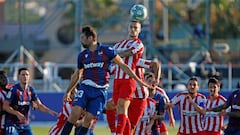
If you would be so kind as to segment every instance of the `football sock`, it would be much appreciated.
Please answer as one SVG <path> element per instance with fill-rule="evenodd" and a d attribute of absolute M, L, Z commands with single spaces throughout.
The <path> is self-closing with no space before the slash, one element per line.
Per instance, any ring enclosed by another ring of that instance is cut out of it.
<path fill-rule="evenodd" d="M 130 135 L 131 133 L 131 124 L 129 118 L 126 118 L 126 125 L 124 129 L 123 135 Z"/>
<path fill-rule="evenodd" d="M 114 110 L 106 110 L 106 116 L 107 120 L 111 133 L 115 133 L 116 131 L 116 127 L 115 123 L 116 119 L 116 111 Z"/>
<path fill-rule="evenodd" d="M 118 114 L 117 128 L 116 131 L 117 129 L 116 133 L 119 134 L 123 134 L 124 129 L 126 124 L 127 118 L 128 117 L 124 114 Z"/>
<path fill-rule="evenodd" d="M 63 131 L 62 129 L 61 135 L 69 135 L 72 129 L 73 125 L 73 124 L 68 121 L 67 121 L 64 126 Z"/>
<path fill-rule="evenodd" d="M 87 135 L 88 131 L 88 128 L 84 127 L 81 126 L 80 131 L 79 129 L 78 135 Z"/>
<path fill-rule="evenodd" d="M 88 128 L 89 135 L 94 135 L 94 132 L 93 134 L 94 130 L 95 126 L 96 126 L 97 120 L 94 120 L 94 121 L 89 129 Z"/>

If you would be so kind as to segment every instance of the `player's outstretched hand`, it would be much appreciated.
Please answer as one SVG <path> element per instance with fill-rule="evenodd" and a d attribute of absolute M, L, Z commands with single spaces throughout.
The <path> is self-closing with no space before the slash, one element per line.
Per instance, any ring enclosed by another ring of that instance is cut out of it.
<path fill-rule="evenodd" d="M 71 92 L 66 93 L 64 96 L 64 100 L 63 98 L 64 102 L 71 102 L 72 101 L 71 96 Z"/>

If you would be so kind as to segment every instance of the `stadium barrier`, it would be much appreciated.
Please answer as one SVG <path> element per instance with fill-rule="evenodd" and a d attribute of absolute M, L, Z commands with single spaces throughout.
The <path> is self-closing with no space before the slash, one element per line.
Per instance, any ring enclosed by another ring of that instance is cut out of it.
<path fill-rule="evenodd" d="M 169 91 L 173 91 L 177 88 L 175 87 L 181 85 L 186 85 L 187 80 L 192 76 L 198 76 L 201 84 L 202 90 L 207 88 L 206 80 L 210 75 L 210 74 L 218 76 L 221 80 L 223 90 L 230 90 L 236 86 L 240 79 L 240 74 L 238 73 L 240 69 L 240 65 L 232 65 L 231 63 L 225 64 L 205 64 L 203 67 L 195 62 L 191 62 L 187 64 L 174 64 L 170 62 L 167 64 L 162 64 L 162 78 L 160 82 L 161 87 Z M 45 62 L 42 64 L 36 64 L 38 65 L 16 63 L 8 64 L 0 64 L 0 69 L 4 69 L 8 74 L 9 82 L 13 83 L 17 81 L 17 74 L 18 68 L 24 66 L 29 68 L 34 77 L 32 78 L 31 83 L 37 90 L 44 92 L 63 92 L 67 87 L 70 81 L 70 77 L 76 68 L 76 64 L 62 64 L 51 62 Z M 204 67 L 204 73 L 209 75 L 203 77 L 200 71 Z"/>

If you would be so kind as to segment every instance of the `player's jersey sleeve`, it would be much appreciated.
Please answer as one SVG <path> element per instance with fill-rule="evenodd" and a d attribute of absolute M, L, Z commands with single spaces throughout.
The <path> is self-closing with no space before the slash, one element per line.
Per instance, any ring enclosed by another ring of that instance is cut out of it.
<path fill-rule="evenodd" d="M 84 52 L 79 53 L 77 60 L 77 65 L 78 69 L 80 69 L 84 68 L 84 64 L 81 62 L 84 60 L 82 60 L 86 51 L 82 51 Z"/>
<path fill-rule="evenodd" d="M 110 74 L 113 75 L 115 74 L 116 70 L 116 65 L 113 63 L 112 63 L 109 68 Z"/>
<path fill-rule="evenodd" d="M 233 104 L 233 100 L 235 96 L 238 96 L 236 95 L 238 90 L 233 92 L 231 92 L 233 93 L 229 95 L 227 99 L 227 102 L 226 102 L 228 106 L 231 106 Z"/>
<path fill-rule="evenodd" d="M 144 68 L 150 68 L 150 65 L 152 61 L 150 60 L 146 60 L 141 58 L 141 60 L 140 58 L 137 64 L 137 67 Z"/>
<path fill-rule="evenodd" d="M 16 87 L 12 87 L 8 93 L 7 92 L 6 100 L 10 102 L 11 102 L 15 99 L 17 95 L 16 94 Z"/>
<path fill-rule="evenodd" d="M 134 40 L 130 39 L 132 40 L 123 40 L 115 44 L 113 48 L 115 51 L 116 49 L 118 54 L 119 53 L 128 50 L 126 49 L 130 50 L 132 50 L 130 51 L 134 54 L 142 53 L 144 49 L 144 46 L 140 39 L 132 39 Z"/>
<path fill-rule="evenodd" d="M 5 99 L 6 94 L 2 89 L 0 92 L 0 112 L 4 111 L 2 109 L 2 107 L 3 103 Z"/>
<path fill-rule="evenodd" d="M 159 87 L 156 88 L 157 92 L 158 92 L 163 96 L 164 96 L 168 104 L 170 102 L 169 98 L 164 89 L 163 89 Z"/>
<path fill-rule="evenodd" d="M 117 54 L 116 49 L 115 51 L 112 47 L 108 46 L 102 46 L 106 52 L 106 53 L 110 60 L 111 60 L 117 56 Z"/>
<path fill-rule="evenodd" d="M 180 93 L 176 95 L 171 99 L 171 103 L 175 104 L 173 105 L 179 104 L 179 103 L 181 99 L 181 97 L 182 99 L 184 95 L 183 95 Z"/>
<path fill-rule="evenodd" d="M 32 87 L 30 87 L 31 93 L 32 101 L 36 101 L 38 98 L 38 96 L 35 89 Z"/>
<path fill-rule="evenodd" d="M 201 95 L 199 98 L 198 103 L 199 106 L 205 108 L 206 106 L 206 102 L 207 100 L 205 96 Z"/>
<path fill-rule="evenodd" d="M 240 94 L 240 90 L 234 90 L 236 91 L 232 92 L 233 93 L 229 95 L 227 99 L 227 102 L 226 102 L 228 106 L 230 106 L 234 104 L 235 101 L 236 103 L 236 97 Z M 240 103 L 239 99 L 237 102 Z"/>

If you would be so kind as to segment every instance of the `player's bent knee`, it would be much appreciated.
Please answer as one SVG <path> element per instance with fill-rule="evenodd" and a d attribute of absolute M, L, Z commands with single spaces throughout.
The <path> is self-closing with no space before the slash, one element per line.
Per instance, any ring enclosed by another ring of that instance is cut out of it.
<path fill-rule="evenodd" d="M 107 100 L 106 106 L 106 110 L 111 110 L 115 109 L 115 105 L 113 101 L 114 100 L 109 100 L 108 102 Z"/>
<path fill-rule="evenodd" d="M 88 112 L 87 112 L 84 118 L 83 126 L 86 127 L 90 128 L 89 127 L 91 126 L 95 119 L 95 116 Z"/>
<path fill-rule="evenodd" d="M 74 123 L 78 120 L 83 112 L 83 109 L 81 107 L 77 106 L 73 106 L 72 109 L 71 113 L 68 119 L 69 122 Z"/>

